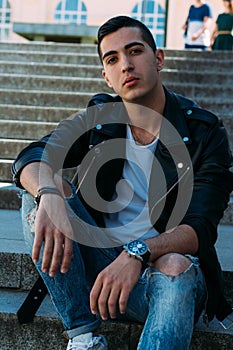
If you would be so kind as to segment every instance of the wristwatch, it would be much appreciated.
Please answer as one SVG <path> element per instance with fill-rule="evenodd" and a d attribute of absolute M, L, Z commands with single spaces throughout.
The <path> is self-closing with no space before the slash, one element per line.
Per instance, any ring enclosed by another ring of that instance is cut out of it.
<path fill-rule="evenodd" d="M 151 253 L 149 248 L 147 244 L 142 240 L 135 240 L 128 243 L 123 246 L 124 250 L 128 253 L 129 256 L 132 256 L 141 261 L 143 269 L 144 267 L 145 269 L 148 265 L 148 264 Z"/>

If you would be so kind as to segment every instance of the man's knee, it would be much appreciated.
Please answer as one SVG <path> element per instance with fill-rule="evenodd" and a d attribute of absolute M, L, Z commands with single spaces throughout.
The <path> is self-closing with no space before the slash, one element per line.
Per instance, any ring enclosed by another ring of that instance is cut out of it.
<path fill-rule="evenodd" d="M 154 267 L 162 272 L 162 273 L 174 276 L 176 276 L 185 271 L 191 264 L 191 260 L 187 257 L 181 254 L 175 253 L 169 253 L 160 257 L 153 263 L 153 267 Z"/>

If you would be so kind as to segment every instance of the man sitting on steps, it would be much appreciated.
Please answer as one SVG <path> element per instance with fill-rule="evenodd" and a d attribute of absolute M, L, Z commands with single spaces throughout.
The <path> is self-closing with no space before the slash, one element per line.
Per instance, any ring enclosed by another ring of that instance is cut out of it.
<path fill-rule="evenodd" d="M 214 245 L 217 238 L 217 227 L 228 204 L 229 196 L 233 188 L 233 175 L 230 170 L 232 159 L 224 127 L 215 115 L 198 107 L 196 103 L 167 89 L 162 83 L 160 73 L 164 64 L 164 51 L 157 48 L 151 33 L 143 23 L 126 16 L 117 16 L 104 23 L 98 31 L 98 51 L 103 67 L 103 77 L 108 85 L 117 95 L 99 94 L 94 96 L 89 103 L 86 111 L 61 122 L 51 134 L 30 145 L 21 152 L 13 164 L 12 171 L 16 184 L 23 189 L 23 220 L 25 239 L 30 247 L 33 260 L 48 289 L 65 329 L 65 333 L 69 340 L 67 349 L 74 350 L 88 349 L 103 350 L 108 348 L 105 337 L 97 333 L 102 320 L 113 319 L 134 321 L 144 324 L 138 346 L 139 350 L 188 350 L 190 345 L 194 326 L 202 312 L 209 322 L 216 316 L 220 321 L 232 312 L 223 295 L 221 271 Z M 78 174 L 71 183 L 57 173 L 60 169 L 78 167 Z"/>

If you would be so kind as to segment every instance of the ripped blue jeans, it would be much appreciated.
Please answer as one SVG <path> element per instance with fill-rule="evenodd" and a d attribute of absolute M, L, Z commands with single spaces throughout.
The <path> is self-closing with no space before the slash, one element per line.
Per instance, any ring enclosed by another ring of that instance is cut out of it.
<path fill-rule="evenodd" d="M 150 267 L 143 271 L 141 276 L 131 293 L 128 301 L 126 314 L 122 315 L 118 314 L 119 320 L 128 320 L 143 323 L 144 325 L 137 349 L 142 350 L 188 350 L 191 341 L 194 324 L 198 319 L 203 309 L 206 298 L 206 290 L 204 278 L 196 257 L 189 256 L 191 262 L 187 270 L 175 277 L 168 276 L 154 268 Z M 100 319 L 91 313 L 89 305 L 89 296 L 90 290 L 99 272 L 112 262 L 121 252 L 122 247 L 110 248 L 93 248 L 74 242 L 74 253 L 69 271 L 65 274 L 58 273 L 52 279 L 48 274 L 41 271 L 42 258 L 39 260 L 36 266 L 48 289 L 53 303 L 64 326 L 66 335 L 70 338 L 83 333 L 97 330 L 100 324 Z M 23 224 L 25 240 L 31 252 L 34 238 L 32 215 L 35 211 L 35 204 L 31 195 L 23 190 L 22 201 L 22 208 Z M 67 201 L 74 211 L 92 224 L 95 222 L 83 206 L 77 196 L 73 194 Z"/>

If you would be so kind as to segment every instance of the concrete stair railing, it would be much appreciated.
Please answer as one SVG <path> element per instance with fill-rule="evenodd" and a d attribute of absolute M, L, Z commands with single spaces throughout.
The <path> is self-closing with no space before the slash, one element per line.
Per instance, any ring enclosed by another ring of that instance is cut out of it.
<path fill-rule="evenodd" d="M 0 322 L 1 328 L 0 349 L 29 350 L 51 349 L 62 350 L 66 348 L 66 342 L 61 335 L 62 326 L 48 296 L 42 304 L 33 323 L 26 325 L 18 325 L 16 312 L 37 277 L 37 273 L 31 261 L 23 240 L 20 212 L 21 201 L 18 195 L 18 189 L 13 185 L 10 170 L 12 162 L 23 147 L 54 129 L 59 121 L 84 108 L 92 95 L 99 92 L 110 92 L 101 76 L 101 66 L 96 53 L 96 46 L 84 44 L 67 44 L 31 42 L 26 44 L 8 43 L 0 43 Z M 233 74 L 232 53 L 165 50 L 165 66 L 161 75 L 166 86 L 181 94 L 194 99 L 201 105 L 221 117 L 228 132 L 232 150 L 233 148 L 233 121 L 232 80 Z M 226 281 L 226 294 L 233 303 L 233 245 L 232 241 L 233 227 L 233 202 L 232 200 L 221 221 L 217 248 Z M 233 329 L 223 331 L 217 322 L 212 322 L 207 329 L 201 322 L 195 329 L 190 350 L 224 350 L 233 349 Z M 141 325 L 107 322 L 102 325 L 101 332 L 106 334 L 112 350 L 134 350 L 141 330 Z"/>

